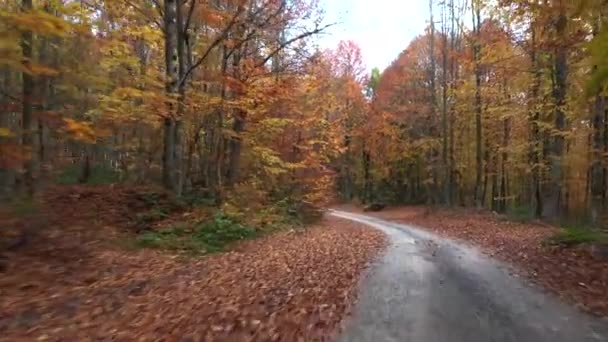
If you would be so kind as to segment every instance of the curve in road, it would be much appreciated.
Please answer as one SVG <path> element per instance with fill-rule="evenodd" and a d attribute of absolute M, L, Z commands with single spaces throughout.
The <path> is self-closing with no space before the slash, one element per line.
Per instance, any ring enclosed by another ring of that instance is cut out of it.
<path fill-rule="evenodd" d="M 362 281 L 358 301 L 352 317 L 347 323 L 338 341 L 369 342 L 397 341 L 402 342 L 476 342 L 503 341 L 532 342 L 589 342 L 608 341 L 608 321 L 587 315 L 509 274 L 509 266 L 485 256 L 472 247 L 446 239 L 408 225 L 400 224 L 367 216 L 340 211 L 330 211 L 331 215 L 358 222 L 380 229 L 388 235 L 391 243 L 384 255 L 372 266 L 367 277 Z"/>

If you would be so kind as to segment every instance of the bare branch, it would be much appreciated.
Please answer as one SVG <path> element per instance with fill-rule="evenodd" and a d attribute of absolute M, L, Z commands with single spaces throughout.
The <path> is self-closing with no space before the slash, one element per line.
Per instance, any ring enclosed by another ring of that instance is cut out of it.
<path fill-rule="evenodd" d="M 154 4 L 156 9 L 158 13 L 161 18 L 164 17 L 163 7 L 159 1 L 160 0 L 151 0 L 153 4 Z"/>
<path fill-rule="evenodd" d="M 191 21 L 192 15 L 193 17 L 194 9 L 196 4 L 196 0 L 192 0 L 191 3 L 186 21 L 186 22 L 183 28 L 183 32 L 184 34 L 188 31 Z"/>
<path fill-rule="evenodd" d="M 131 6 L 134 10 L 138 12 L 151 21 L 155 24 L 162 30 L 164 31 L 164 27 L 160 21 L 159 21 L 155 18 L 150 18 L 147 12 L 140 8 L 134 4 L 129 0 L 124 0 L 127 5 Z"/>
<path fill-rule="evenodd" d="M 257 65 L 259 67 L 264 65 L 272 58 L 278 53 L 285 48 L 295 42 L 310 36 L 317 34 L 321 32 L 329 27 L 333 26 L 335 24 L 327 24 L 322 27 L 318 27 L 313 30 L 305 32 L 282 43 L 278 47 L 265 57 L 261 63 Z"/>
<path fill-rule="evenodd" d="M 237 10 L 226 27 L 222 31 L 214 40 L 197 61 L 189 67 L 179 81 L 178 84 L 179 87 L 183 86 L 185 82 L 191 73 L 203 63 L 214 48 L 218 46 L 223 40 L 227 38 L 228 34 L 233 27 L 236 23 L 238 18 L 244 10 L 243 6 L 239 6 Z"/>
<path fill-rule="evenodd" d="M 262 23 L 258 23 L 252 30 L 248 32 L 246 36 L 237 43 L 229 52 L 226 58 L 230 57 L 235 51 L 247 42 L 252 39 L 257 32 L 257 28 L 264 28 L 271 20 L 279 15 L 283 10 L 286 2 L 282 2 L 280 6 L 273 14 L 268 16 Z M 256 15 L 262 12 L 266 7 L 264 6 L 259 8 L 256 12 L 251 15 L 250 18 L 255 18 Z"/>
<path fill-rule="evenodd" d="M 22 100 L 18 98 L 1 89 L 0 90 L 0 95 L 1 95 L 5 97 L 14 101 L 20 101 Z"/>

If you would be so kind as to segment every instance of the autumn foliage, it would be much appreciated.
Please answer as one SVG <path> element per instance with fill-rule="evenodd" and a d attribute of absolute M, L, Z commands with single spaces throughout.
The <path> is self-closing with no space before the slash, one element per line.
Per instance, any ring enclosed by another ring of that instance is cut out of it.
<path fill-rule="evenodd" d="M 605 84 L 603 50 L 605 43 L 605 4 L 593 1 L 568 2 L 490 1 L 447 1 L 433 4 L 432 24 L 403 51 L 375 82 L 368 82 L 371 89 L 365 123 L 358 126 L 362 133 L 350 146 L 360 146 L 352 153 L 358 172 L 344 170 L 339 176 L 350 178 L 354 190 L 342 193 L 348 198 L 356 197 L 378 202 L 438 204 L 472 206 L 554 220 L 587 222 L 597 227 L 604 226 L 606 207 L 606 136 Z"/>
<path fill-rule="evenodd" d="M 263 206 L 285 199 L 323 205 L 335 199 L 380 202 L 426 203 L 483 207 L 502 212 L 522 212 L 550 219 L 577 219 L 600 225 L 605 215 L 607 179 L 606 160 L 607 145 L 605 98 L 605 5 L 600 1 L 549 2 L 509 1 L 448 1 L 432 4 L 431 24 L 383 71 L 367 72 L 360 50 L 354 42 L 342 42 L 331 51 L 320 51 L 312 44 L 315 36 L 326 28 L 316 1 L 189 1 L 22 1 L 2 1 L 2 118 L 0 134 L 3 197 L 16 193 L 32 195 L 58 180 L 85 183 L 100 179 L 139 184 L 158 183 L 177 195 L 200 193 L 217 203 L 239 208 Z"/>
<path fill-rule="evenodd" d="M 332 102 L 326 100 L 324 90 L 336 87 L 337 81 L 329 71 L 336 67 L 328 56 L 310 47 L 310 40 L 325 28 L 315 1 L 267 1 L 255 2 L 213 1 L 89 1 L 81 3 L 69 1 L 26 1 L 19 3 L 2 1 L 2 67 L 3 73 L 0 141 L 3 196 L 9 198 L 15 193 L 33 195 L 56 181 L 88 183 L 100 179 L 139 184 L 160 183 L 176 194 L 199 193 L 212 199 L 218 204 L 230 202 L 237 207 L 269 204 L 285 198 L 321 205 L 331 199 L 334 174 L 329 165 L 339 152 L 339 128 Z"/>

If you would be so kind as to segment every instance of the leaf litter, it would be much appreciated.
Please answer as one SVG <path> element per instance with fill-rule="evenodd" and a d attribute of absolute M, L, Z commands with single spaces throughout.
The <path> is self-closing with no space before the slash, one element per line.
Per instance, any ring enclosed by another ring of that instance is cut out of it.
<path fill-rule="evenodd" d="M 338 331 L 339 325 L 355 298 L 358 280 L 367 265 L 387 243 L 382 233 L 355 223 L 335 218 L 327 218 L 310 229 L 278 233 L 238 244 L 232 251 L 195 258 L 188 258 L 147 249 L 127 250 L 109 242 L 124 233 L 120 225 L 127 225 L 119 201 L 100 205 L 103 201 L 98 193 L 84 195 L 89 199 L 99 197 L 83 206 L 96 206 L 100 212 L 113 213 L 107 221 L 114 224 L 94 223 L 84 209 L 78 210 L 76 203 L 81 203 L 82 193 L 78 192 L 67 205 L 72 206 L 60 220 L 48 219 L 52 228 L 46 229 L 31 246 L 8 256 L 6 269 L 0 280 L 0 341 L 47 340 L 54 341 L 98 339 L 123 341 L 146 340 L 223 341 L 322 341 L 331 339 Z M 62 196 L 54 205 L 56 211 L 59 202 L 66 201 Z"/>

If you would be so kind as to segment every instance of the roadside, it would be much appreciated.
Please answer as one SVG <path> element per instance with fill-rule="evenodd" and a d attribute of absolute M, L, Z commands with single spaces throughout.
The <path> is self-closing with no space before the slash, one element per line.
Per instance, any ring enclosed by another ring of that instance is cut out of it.
<path fill-rule="evenodd" d="M 387 220 L 415 225 L 443 236 L 471 243 L 481 248 L 485 253 L 517 266 L 513 270 L 514 274 L 523 276 L 551 291 L 563 298 L 580 306 L 586 311 L 599 315 L 608 316 L 608 261 L 593 255 L 588 246 L 569 247 L 548 245 L 547 240 L 559 233 L 559 229 L 544 224 L 513 222 L 504 217 L 492 213 L 461 209 L 454 210 L 422 207 L 396 207 L 377 212 L 365 212 L 365 214 Z M 355 212 L 362 212 L 362 210 L 353 206 L 344 206 L 339 209 Z"/>
<path fill-rule="evenodd" d="M 0 278 L 0 340 L 82 340 L 93 338 L 124 340 L 147 340 L 189 338 L 193 340 L 274 341 L 325 340 L 333 336 L 355 297 L 358 280 L 369 261 L 385 246 L 385 237 L 382 233 L 359 224 L 335 218 L 326 218 L 310 227 L 282 231 L 234 244 L 220 253 L 193 255 L 116 243 L 131 235 L 137 227 L 126 222 L 128 218 L 140 218 L 133 204 L 127 207 L 126 198 L 131 198 L 130 191 L 103 189 L 99 192 L 73 192 L 65 207 L 57 208 L 63 198 L 57 198 L 54 209 L 60 212 L 46 216 L 40 226 L 45 230 L 19 251 L 5 253 L 5 263 Z M 155 196 L 155 203 L 168 204 L 161 196 Z M 113 191 L 105 197 L 112 203 L 104 203 L 102 192 Z"/>

